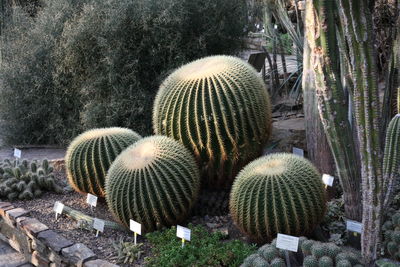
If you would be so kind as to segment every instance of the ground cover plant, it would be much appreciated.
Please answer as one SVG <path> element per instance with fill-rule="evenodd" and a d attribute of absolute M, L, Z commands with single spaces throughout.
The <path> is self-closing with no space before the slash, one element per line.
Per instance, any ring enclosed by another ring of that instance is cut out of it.
<path fill-rule="evenodd" d="M 240 266 L 244 259 L 255 250 L 255 246 L 244 243 L 238 240 L 224 242 L 224 234 L 219 232 L 213 233 L 207 232 L 205 228 L 201 226 L 188 225 L 192 232 L 192 241 L 186 243 L 185 247 L 181 248 L 181 240 L 176 237 L 176 228 L 172 227 L 166 230 L 147 234 L 146 237 L 151 244 L 153 256 L 149 257 L 145 262 L 150 266 L 234 266 Z"/>

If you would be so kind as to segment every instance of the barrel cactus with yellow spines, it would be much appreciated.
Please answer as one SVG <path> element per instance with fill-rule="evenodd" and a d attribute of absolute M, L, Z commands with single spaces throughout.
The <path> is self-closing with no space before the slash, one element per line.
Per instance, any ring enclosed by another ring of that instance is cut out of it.
<path fill-rule="evenodd" d="M 205 187 L 212 188 L 218 188 L 229 187 L 238 171 L 251 160 L 259 156 L 271 133 L 271 104 L 264 82 L 250 65 L 240 59 L 229 56 L 212 56 L 197 60 L 181 67 L 171 74 L 161 85 L 155 100 L 153 112 L 153 126 L 156 134 L 165 135 L 180 141 L 188 148 L 193 151 L 201 168 L 202 182 Z"/>
<path fill-rule="evenodd" d="M 308 160 L 292 154 L 278 153 L 262 157 L 250 163 L 239 173 L 232 187 L 230 198 L 230 210 L 233 220 L 239 228 L 257 242 L 263 242 L 270 241 L 279 233 L 298 236 L 310 233 L 313 229 L 323 218 L 326 208 L 326 198 L 321 176 L 313 165 Z"/>
<path fill-rule="evenodd" d="M 106 182 L 106 201 L 114 217 L 128 228 L 130 218 L 142 224 L 142 231 L 149 232 L 165 227 L 174 225 L 185 219 L 197 198 L 200 187 L 200 175 L 195 159 L 191 152 L 180 143 L 168 137 L 162 136 L 153 136 L 142 139 L 129 147 L 119 155 L 110 168 Z"/>
<path fill-rule="evenodd" d="M 84 132 L 73 140 L 69 146 L 65 157 L 67 177 L 70 184 L 75 190 L 81 193 L 89 193 L 101 197 L 105 197 L 105 191 L 104 187 L 107 172 L 110 166 L 115 159 L 124 149 L 141 139 L 141 136 L 132 130 L 124 128 L 113 127 L 111 128 L 104 128 L 94 129 Z"/>

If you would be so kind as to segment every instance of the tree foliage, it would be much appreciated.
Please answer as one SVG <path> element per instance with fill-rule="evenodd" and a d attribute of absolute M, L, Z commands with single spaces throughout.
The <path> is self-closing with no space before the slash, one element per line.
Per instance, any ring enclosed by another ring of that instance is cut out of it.
<path fill-rule="evenodd" d="M 22 19 L 14 22 L 12 28 L 7 29 L 7 58 L 1 67 L 0 120 L 5 141 L 9 143 L 65 143 L 82 130 L 96 127 L 115 126 L 127 127 L 146 135 L 151 133 L 151 111 L 153 99 L 160 82 L 173 69 L 187 62 L 200 57 L 213 54 L 233 54 L 240 48 L 246 16 L 245 0 L 209 0 L 201 2 L 193 0 L 155 0 L 135 1 L 131 0 L 73 1 L 57 1 L 45 1 L 43 7 L 33 19 L 23 15 L 22 11 L 17 13 Z"/>

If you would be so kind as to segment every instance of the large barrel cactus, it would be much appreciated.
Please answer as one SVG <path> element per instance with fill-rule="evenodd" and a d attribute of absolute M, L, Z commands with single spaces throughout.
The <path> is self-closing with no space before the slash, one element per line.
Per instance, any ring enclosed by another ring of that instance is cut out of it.
<path fill-rule="evenodd" d="M 233 220 L 242 231 L 258 242 L 264 242 L 269 241 L 275 237 L 277 233 L 280 233 L 299 236 L 310 232 L 323 217 L 326 209 L 326 199 L 325 192 L 321 177 L 315 167 L 307 160 L 301 157 L 285 153 L 279 153 L 262 157 L 250 163 L 239 173 L 232 187 L 230 199 L 230 210 Z"/>
<path fill-rule="evenodd" d="M 197 60 L 180 68 L 171 74 L 161 85 L 154 104 L 153 117 L 153 126 L 156 134 L 165 135 L 180 141 L 193 151 L 201 168 L 203 185 L 210 188 L 216 188 L 229 187 L 238 171 L 249 161 L 259 156 L 271 132 L 271 107 L 267 90 L 262 80 L 251 66 L 238 58 L 227 56 L 213 56 Z"/>
<path fill-rule="evenodd" d="M 87 131 L 75 138 L 69 146 L 65 158 L 67 175 L 70 185 L 77 191 L 83 193 L 90 193 L 104 198 L 105 192 L 104 185 L 107 172 L 111 164 L 118 155 L 126 148 L 141 138 L 141 136 L 131 130 L 123 128 L 114 127 L 112 128 L 106 128 L 94 129 Z"/>
<path fill-rule="evenodd" d="M 171 226 L 185 219 L 196 199 L 200 188 L 200 175 L 194 157 L 182 144 L 170 138 L 163 136 L 155 136 L 142 139 L 122 152 L 110 167 L 106 184 L 106 200 L 113 215 L 128 228 L 130 218 L 141 223 L 144 232 L 150 232 L 165 226 Z"/>

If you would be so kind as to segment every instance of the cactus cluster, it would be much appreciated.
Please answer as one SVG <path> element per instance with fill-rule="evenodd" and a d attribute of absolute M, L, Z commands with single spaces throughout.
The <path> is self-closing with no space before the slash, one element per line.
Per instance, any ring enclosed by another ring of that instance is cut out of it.
<path fill-rule="evenodd" d="M 361 255 L 351 251 L 346 251 L 342 249 L 333 243 L 323 243 L 318 241 L 310 240 L 304 238 L 302 242 L 299 243 L 301 253 L 303 254 L 303 267 L 332 267 L 336 266 L 343 267 L 350 267 L 354 266 L 356 267 L 363 266 L 361 262 Z"/>
<path fill-rule="evenodd" d="M 294 235 L 303 235 L 309 233 L 323 218 L 326 208 L 326 199 L 325 192 L 321 177 L 317 170 L 308 160 L 292 154 L 278 153 L 262 157 L 248 164 L 238 175 L 233 185 L 230 197 L 230 212 L 235 223 L 246 234 L 259 243 L 272 240 L 279 233 Z"/>
<path fill-rule="evenodd" d="M 299 239 L 299 246 L 298 253 L 301 253 L 295 257 L 291 257 L 292 252 L 289 252 L 289 258 L 303 259 L 301 266 L 306 267 L 358 267 L 362 266 L 361 255 L 351 250 L 346 250 L 337 246 L 333 243 L 323 243 L 318 241 L 310 240 L 302 236 Z M 284 261 L 285 257 L 284 251 L 276 248 L 276 238 L 270 244 L 266 244 L 258 249 L 257 253 L 251 255 L 246 258 L 241 266 L 242 267 L 269 266 L 286 266 Z"/>
<path fill-rule="evenodd" d="M 267 244 L 261 247 L 260 247 L 256 253 L 251 255 L 246 258 L 241 266 L 242 267 L 261 267 L 268 266 L 285 267 L 286 265 L 284 258 L 284 255 L 282 255 L 282 251 L 276 248 L 275 245 L 271 244 Z"/>
<path fill-rule="evenodd" d="M 209 188 L 221 188 L 230 186 L 236 173 L 247 163 L 261 154 L 263 148 L 271 132 L 271 106 L 267 90 L 262 80 L 251 66 L 238 58 L 227 56 L 213 56 L 200 59 L 183 66 L 171 74 L 161 85 L 155 100 L 153 114 L 153 126 L 156 134 L 168 136 L 180 141 L 193 152 L 200 166 L 202 178 L 202 185 Z"/>
<path fill-rule="evenodd" d="M 141 136 L 129 129 L 113 127 L 114 128 L 107 128 L 93 129 L 85 132 L 75 138 L 69 146 L 65 158 L 67 175 L 70 185 L 77 191 L 81 193 L 89 193 L 103 198 L 105 194 L 104 186 L 107 172 L 112 163 L 119 154 L 126 148 L 141 138 Z"/>
<path fill-rule="evenodd" d="M 163 136 L 151 136 L 143 139 L 130 146 L 117 157 L 109 169 L 106 184 L 106 201 L 115 218 L 129 228 L 129 220 L 132 219 L 142 224 L 142 231 L 149 232 L 181 222 L 188 214 L 197 197 L 200 186 L 200 175 L 194 157 L 182 144 L 170 138 Z"/>
<path fill-rule="evenodd" d="M 22 200 L 29 200 L 41 196 L 44 191 L 50 191 L 60 193 L 63 191 L 61 187 L 56 184 L 53 174 L 52 175 L 53 169 L 49 164 L 48 160 L 43 160 L 42 162 L 34 161 L 30 162 L 26 160 L 22 160 L 21 162 L 13 161 L 7 159 L 0 163 L 0 199 L 4 199 L 13 200 L 17 199 Z"/>
<path fill-rule="evenodd" d="M 399 261 L 400 259 L 400 211 L 396 213 L 389 220 L 384 223 L 382 228 L 383 232 L 384 240 L 383 244 L 386 252 L 389 254 L 392 259 Z"/>

